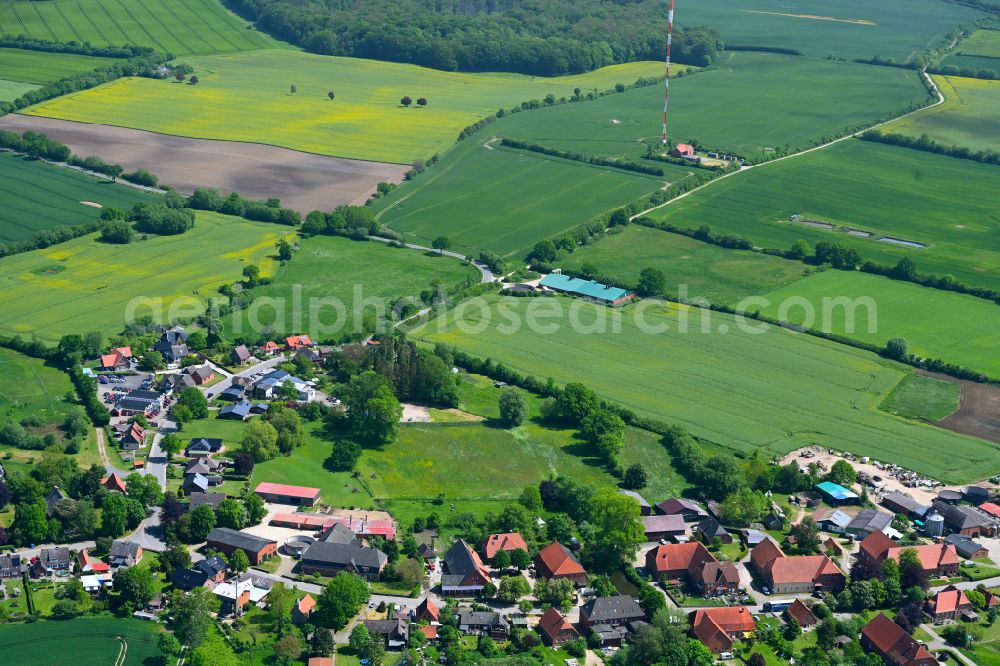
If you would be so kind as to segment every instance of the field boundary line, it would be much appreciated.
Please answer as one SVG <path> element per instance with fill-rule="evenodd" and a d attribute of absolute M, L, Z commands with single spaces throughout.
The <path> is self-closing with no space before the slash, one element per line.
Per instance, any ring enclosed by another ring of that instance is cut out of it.
<path fill-rule="evenodd" d="M 189 52 L 193 50 L 172 30 L 170 26 L 154 13 L 152 9 L 149 5 L 151 3 L 142 3 L 141 6 L 158 25 L 172 38 L 182 47 Z M 184 25 L 184 23 L 167 3 L 159 2 L 157 6 L 167 10 L 171 15 L 180 25 Z M 189 25 L 188 27 L 192 30 L 192 34 L 195 34 Z M 172 49 L 169 53 L 175 53 Z"/>
<path fill-rule="evenodd" d="M 138 43 L 134 40 L 129 36 L 121 25 L 108 10 L 101 0 L 95 0 L 97 5 L 101 9 L 111 22 L 120 32 L 127 42 L 132 43 Z"/>
<path fill-rule="evenodd" d="M 124 3 L 120 0 L 116 0 L 118 4 L 125 13 L 138 27 L 152 41 L 160 48 L 160 50 L 166 53 L 170 53 L 170 50 L 165 47 L 159 40 L 154 37 L 142 22 L 138 21 L 134 15 Z"/>
<path fill-rule="evenodd" d="M 31 37 L 31 33 L 27 28 L 23 20 L 17 11 L 16 4 L 10 4 L 12 12 L 23 30 L 25 34 Z"/>
<path fill-rule="evenodd" d="M 91 17 L 89 13 L 84 11 L 81 0 L 76 0 L 76 4 L 79 11 L 86 19 L 94 29 L 100 38 L 107 43 L 111 43 L 100 28 Z"/>
<path fill-rule="evenodd" d="M 654 211 L 672 204 L 686 197 L 725 179 L 751 170 L 825 149 L 839 143 L 859 136 L 868 131 L 874 130 L 937 107 L 945 103 L 946 98 L 932 78 L 924 71 L 919 72 L 929 84 L 938 98 L 937 101 L 917 109 L 864 129 L 843 136 L 820 145 L 762 163 L 744 167 L 738 170 L 723 175 L 693 189 L 687 191 L 670 200 L 642 211 L 630 217 L 629 221 L 633 221 Z"/>
<path fill-rule="evenodd" d="M 210 31 L 214 33 L 222 40 L 228 43 L 237 51 L 247 50 L 240 47 L 217 29 L 214 24 L 206 20 L 204 24 Z M 194 10 L 187 4 L 186 0 L 179 0 L 181 5 L 195 16 L 198 16 L 198 12 Z M 210 7 L 203 2 L 202 7 L 207 9 L 211 12 L 214 12 L 214 7 Z M 229 17 L 225 17 L 228 22 Z"/>
<path fill-rule="evenodd" d="M 40 9 L 38 3 L 31 3 L 34 9 L 36 14 L 39 18 L 42 25 L 49 33 L 52 37 L 53 41 L 58 42 L 60 41 L 53 30 L 51 28 L 45 18 L 42 14 Z"/>
<path fill-rule="evenodd" d="M 67 18 L 64 13 L 60 4 L 58 3 L 53 3 L 55 8 L 60 17 L 67 25 L 76 37 L 78 41 L 82 43 L 86 41 L 82 37 L 73 24 Z"/>

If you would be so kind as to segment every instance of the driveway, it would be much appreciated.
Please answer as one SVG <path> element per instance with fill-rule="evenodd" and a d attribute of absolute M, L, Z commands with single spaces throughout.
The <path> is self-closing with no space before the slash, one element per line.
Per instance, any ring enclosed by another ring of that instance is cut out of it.
<path fill-rule="evenodd" d="M 167 454 L 160 446 L 161 441 L 166 435 L 178 432 L 177 424 L 165 417 L 161 421 L 159 430 L 154 435 L 154 436 L 143 473 L 146 475 L 151 475 L 157 478 L 161 490 L 166 490 L 167 470 Z"/>
<path fill-rule="evenodd" d="M 945 650 L 952 656 L 967 666 L 977 666 L 976 663 L 955 649 L 947 645 L 943 639 L 937 634 L 932 626 L 925 623 L 919 626 L 930 635 L 932 640 L 927 643 L 927 648 L 932 651 Z"/>
<path fill-rule="evenodd" d="M 220 369 L 221 374 L 225 375 L 228 379 L 218 382 L 210 387 L 204 389 L 205 396 L 210 401 L 224 390 L 230 386 L 233 377 L 245 377 L 269 371 L 281 363 L 286 361 L 284 355 L 279 354 L 244 369 L 234 375 L 232 375 Z"/>

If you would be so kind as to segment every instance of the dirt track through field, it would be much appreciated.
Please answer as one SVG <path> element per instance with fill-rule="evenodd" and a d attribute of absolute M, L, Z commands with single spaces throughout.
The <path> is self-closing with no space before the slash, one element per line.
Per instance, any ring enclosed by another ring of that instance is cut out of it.
<path fill-rule="evenodd" d="M 162 185 L 168 185 L 188 194 L 198 187 L 213 187 L 225 194 L 235 191 L 250 199 L 280 198 L 283 205 L 305 213 L 315 210 L 331 211 L 340 204 L 362 204 L 382 181 L 401 182 L 408 166 L 338 158 L 249 143 L 184 138 L 138 130 L 11 114 L 0 119 L 0 128 L 21 133 L 28 130 L 45 133 L 49 137 L 69 146 L 75 154 L 82 156 L 96 155 L 107 162 L 121 164 L 127 172 L 141 167 L 158 176 Z"/>
<path fill-rule="evenodd" d="M 949 381 L 958 384 L 961 388 L 959 410 L 938 422 L 939 426 L 959 433 L 973 436 L 1000 444 L 1000 387 L 957 379 L 936 373 L 921 372 L 921 374 L 945 381 Z"/>

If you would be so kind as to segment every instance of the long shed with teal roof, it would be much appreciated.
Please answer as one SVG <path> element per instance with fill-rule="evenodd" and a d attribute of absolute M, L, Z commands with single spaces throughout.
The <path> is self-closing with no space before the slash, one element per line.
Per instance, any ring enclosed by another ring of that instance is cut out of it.
<path fill-rule="evenodd" d="M 539 282 L 540 286 L 610 305 L 621 305 L 634 298 L 635 294 L 624 289 L 607 285 L 591 280 L 586 280 L 556 273 L 552 273 L 547 275 Z"/>

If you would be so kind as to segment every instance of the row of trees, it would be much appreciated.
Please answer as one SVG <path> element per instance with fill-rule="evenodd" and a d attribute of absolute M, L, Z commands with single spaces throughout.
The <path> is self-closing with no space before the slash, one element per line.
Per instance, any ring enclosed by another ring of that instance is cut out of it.
<path fill-rule="evenodd" d="M 350 56 L 411 63 L 449 71 L 509 71 L 548 76 L 587 71 L 615 63 L 660 59 L 666 48 L 666 36 L 660 31 L 635 31 L 635 25 L 651 25 L 662 20 L 662 6 L 655 0 L 635 0 L 610 4 L 599 0 L 453 0 L 428 4 L 419 0 L 371 0 L 362 5 L 329 3 L 316 0 L 295 3 L 288 0 L 229 0 L 228 5 L 252 20 L 261 29 L 320 54 Z M 687 27 L 674 31 L 673 54 L 677 61 L 700 66 L 710 65 L 723 43 L 718 33 L 711 28 Z"/>
<path fill-rule="evenodd" d="M 626 160 L 613 159 L 567 151 L 506 137 L 502 139 L 502 145 L 514 148 L 580 162 L 609 167 L 650 175 L 661 177 L 665 174 L 662 168 L 642 164 Z"/>
<path fill-rule="evenodd" d="M 209 188 L 197 188 L 187 202 L 188 207 L 198 210 L 218 211 L 224 214 L 242 217 L 250 220 L 275 223 L 294 226 L 301 222 L 301 216 L 297 211 L 287 208 L 282 208 L 280 199 L 272 198 L 262 201 L 247 200 L 237 193 L 232 193 L 227 197 L 223 197 L 217 190 Z"/>

